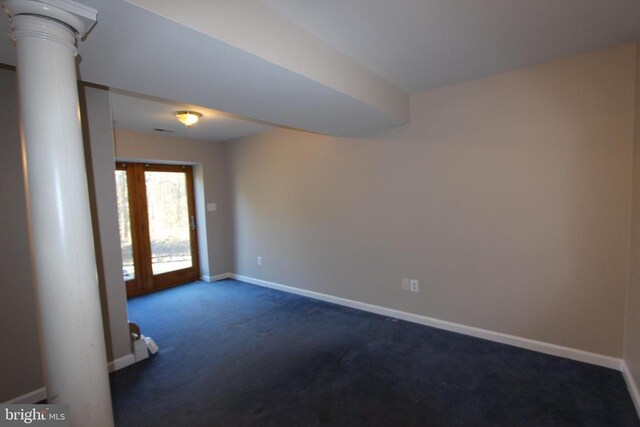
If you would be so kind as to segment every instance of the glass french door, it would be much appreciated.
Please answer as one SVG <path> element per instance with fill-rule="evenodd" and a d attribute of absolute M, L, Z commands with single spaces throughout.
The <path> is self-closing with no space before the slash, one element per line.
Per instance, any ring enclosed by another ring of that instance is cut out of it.
<path fill-rule="evenodd" d="M 197 231 L 193 190 L 193 174 L 191 165 L 165 165 L 142 163 L 117 162 L 115 175 L 123 267 L 123 273 L 129 297 L 199 279 Z"/>

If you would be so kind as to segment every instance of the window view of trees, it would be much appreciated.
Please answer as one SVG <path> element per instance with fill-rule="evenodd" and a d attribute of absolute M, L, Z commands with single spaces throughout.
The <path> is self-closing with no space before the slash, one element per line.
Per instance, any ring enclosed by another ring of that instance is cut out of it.
<path fill-rule="evenodd" d="M 192 260 L 190 242 L 190 218 L 188 212 L 186 178 L 184 173 L 145 171 L 145 179 L 149 230 L 152 260 L 152 270 L 154 275 L 185 268 L 192 267 Z M 119 229 L 123 262 L 123 276 L 125 281 L 135 278 L 135 272 L 127 180 L 127 172 L 123 170 L 116 170 L 115 177 L 116 182 Z"/>
<path fill-rule="evenodd" d="M 131 230 L 130 215 L 126 171 L 120 170 L 116 170 L 115 175 L 116 183 L 117 205 L 119 224 L 119 230 L 123 263 L 123 276 L 125 281 L 135 278 L 135 268 L 133 258 L 133 249 Z"/>
<path fill-rule="evenodd" d="M 149 220 L 149 230 L 151 239 L 152 267 L 154 275 L 191 266 L 190 235 L 190 220 L 188 211 L 186 179 L 185 175 L 181 173 L 163 172 L 145 172 L 145 177 L 147 193 L 147 205 Z"/>

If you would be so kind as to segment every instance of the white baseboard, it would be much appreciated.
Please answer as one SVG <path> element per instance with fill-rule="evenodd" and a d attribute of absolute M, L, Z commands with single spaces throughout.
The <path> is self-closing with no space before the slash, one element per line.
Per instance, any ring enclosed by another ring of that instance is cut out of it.
<path fill-rule="evenodd" d="M 46 387 L 42 387 L 38 389 L 17 397 L 8 401 L 1 403 L 4 404 L 32 404 L 46 399 Z M 108 369 L 110 373 L 126 367 L 136 362 L 133 354 L 129 354 L 109 362 L 108 363 Z"/>
<path fill-rule="evenodd" d="M 45 386 L 40 388 L 12 399 L 2 403 L 3 404 L 33 404 L 40 401 L 46 399 L 46 390 Z"/>
<path fill-rule="evenodd" d="M 432 327 L 514 346 L 543 353 L 618 370 L 622 370 L 622 359 L 543 342 L 455 323 L 384 307 L 321 293 L 297 288 L 237 274 L 230 274 L 231 278 L 264 287 L 275 289 L 341 305 Z"/>
<path fill-rule="evenodd" d="M 134 354 L 128 354 L 124 356 L 116 359 L 112 361 L 108 362 L 108 368 L 109 372 L 113 372 L 126 367 L 135 363 L 135 358 Z"/>
<path fill-rule="evenodd" d="M 621 364 L 622 368 L 622 372 L 628 388 L 635 406 L 637 412 L 640 416 L 640 391 L 630 371 L 626 362 L 623 360 Z"/>
<path fill-rule="evenodd" d="M 232 273 L 224 273 L 219 275 L 211 276 L 207 276 L 205 275 L 201 276 L 201 279 L 206 282 L 213 282 L 221 280 L 228 279 L 232 277 Z"/>

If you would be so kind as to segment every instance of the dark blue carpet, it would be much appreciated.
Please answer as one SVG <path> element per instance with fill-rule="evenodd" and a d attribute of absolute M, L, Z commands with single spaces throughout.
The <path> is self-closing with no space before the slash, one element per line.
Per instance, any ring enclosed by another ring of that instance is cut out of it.
<path fill-rule="evenodd" d="M 503 345 L 229 280 L 215 283 L 194 283 L 129 300 L 130 319 L 138 323 L 144 334 L 153 337 L 162 349 L 156 356 L 110 375 L 117 426 L 310 426 L 322 424 L 348 426 L 640 426 L 621 373 L 611 370 Z"/>

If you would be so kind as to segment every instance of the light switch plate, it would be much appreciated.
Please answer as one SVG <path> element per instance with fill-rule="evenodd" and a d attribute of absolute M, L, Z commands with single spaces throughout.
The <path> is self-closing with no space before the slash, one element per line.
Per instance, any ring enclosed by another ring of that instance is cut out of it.
<path fill-rule="evenodd" d="M 208 203 L 207 206 L 207 211 L 215 211 L 217 210 L 217 206 L 216 203 Z"/>

